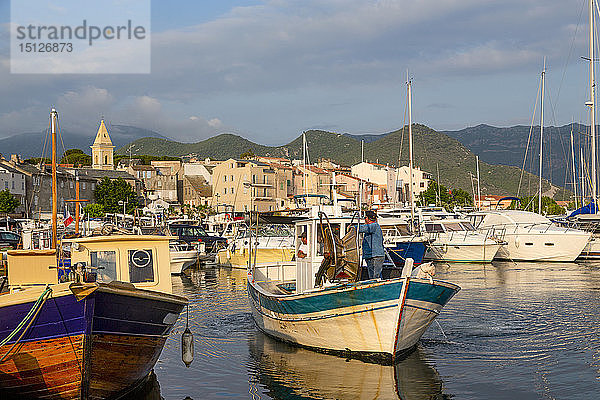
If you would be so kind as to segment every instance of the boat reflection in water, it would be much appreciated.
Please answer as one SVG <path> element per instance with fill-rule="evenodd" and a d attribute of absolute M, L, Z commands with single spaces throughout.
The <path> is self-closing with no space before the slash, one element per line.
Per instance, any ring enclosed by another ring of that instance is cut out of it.
<path fill-rule="evenodd" d="M 444 393 L 443 382 L 435 369 L 424 361 L 422 351 L 418 348 L 409 354 L 406 358 L 391 366 L 364 362 L 359 360 L 347 360 L 337 356 L 319 353 L 278 341 L 258 332 L 249 339 L 249 348 L 251 360 L 255 362 L 256 371 L 249 370 L 250 375 L 256 375 L 249 381 L 264 387 L 269 396 L 276 399 L 293 398 L 342 399 L 427 399 L 432 398 L 439 399 L 451 397 Z M 257 388 L 254 392 L 262 392 Z"/>

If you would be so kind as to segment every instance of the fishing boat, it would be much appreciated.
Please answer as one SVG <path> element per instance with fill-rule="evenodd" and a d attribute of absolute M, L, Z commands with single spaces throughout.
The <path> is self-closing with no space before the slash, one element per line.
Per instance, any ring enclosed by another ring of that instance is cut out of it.
<path fill-rule="evenodd" d="M 314 206 L 308 219 L 295 222 L 296 238 L 306 234 L 308 252 L 305 258 L 298 257 L 294 263 L 280 263 L 258 266 L 253 264 L 248 271 L 248 286 L 249 300 L 254 320 L 261 331 L 278 339 L 320 351 L 382 363 L 392 363 L 411 350 L 445 305 L 460 289 L 456 284 L 435 280 L 419 268 L 413 273 L 410 259 L 398 278 L 360 281 L 360 260 L 355 227 L 359 219 L 350 219 L 341 215 L 341 209 L 333 206 Z"/>
<path fill-rule="evenodd" d="M 14 250 L 7 252 L 9 290 L 0 289 L 0 397 L 13 396 L 21 398 L 70 399 L 94 399 L 117 398 L 146 380 L 155 364 L 170 332 L 187 302 L 186 298 L 172 295 L 169 252 L 169 236 L 126 235 L 98 236 L 66 240 L 57 246 L 56 218 L 55 129 L 57 125 L 57 113 L 52 109 L 53 207 L 53 232 L 51 249 Z M 63 252 L 61 246 L 69 247 L 71 264 L 62 262 Z"/>

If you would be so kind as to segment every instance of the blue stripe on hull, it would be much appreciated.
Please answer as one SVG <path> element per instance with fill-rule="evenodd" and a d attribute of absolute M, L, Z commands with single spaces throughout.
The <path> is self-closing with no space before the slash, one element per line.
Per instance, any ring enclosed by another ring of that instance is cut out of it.
<path fill-rule="evenodd" d="M 249 292 L 255 303 L 260 304 L 260 308 L 284 315 L 303 315 L 328 311 L 349 307 L 362 306 L 395 300 L 399 299 L 404 280 L 400 279 L 392 281 L 359 283 L 343 287 L 344 290 L 332 289 L 301 295 L 277 296 L 266 295 L 258 292 L 249 281 Z M 444 306 L 457 291 L 457 289 L 437 284 L 433 284 L 411 280 L 408 290 L 407 299 L 428 302 Z"/>
<path fill-rule="evenodd" d="M 370 286 L 360 285 L 352 286 L 343 290 L 325 290 L 311 294 L 288 296 L 292 298 L 268 296 L 261 295 L 259 300 L 262 307 L 274 312 L 282 314 L 305 314 L 314 313 L 355 306 L 359 306 L 374 303 L 398 299 L 403 281 L 397 281 L 391 284 Z"/>
<path fill-rule="evenodd" d="M 448 287 L 440 285 L 433 285 L 428 283 L 420 282 L 412 280 L 409 285 L 407 295 L 407 299 L 434 303 L 443 306 L 456 294 L 458 290 Z"/>
<path fill-rule="evenodd" d="M 183 308 L 182 304 L 171 303 L 132 296 L 125 296 L 107 292 L 97 291 L 95 295 L 95 309 L 93 317 L 92 333 L 132 334 L 133 335 L 156 336 L 168 335 L 174 321 L 164 320 L 170 314 L 179 314 Z"/>
<path fill-rule="evenodd" d="M 168 335 L 169 331 L 183 308 L 182 304 L 114 293 L 97 290 L 80 301 L 76 301 L 75 296 L 71 295 L 57 297 L 50 297 L 43 306 L 35 321 L 31 326 L 21 341 L 35 341 L 81 334 L 102 333 L 154 336 L 161 336 Z M 9 335 L 23 319 L 35 302 L 28 302 L 0 308 L 0 341 Z"/>
<path fill-rule="evenodd" d="M 85 313 L 86 306 L 85 301 L 77 302 L 74 296 L 70 295 L 55 298 L 51 297 L 47 300 L 37 318 L 21 341 L 34 341 L 83 334 L 87 332 L 88 325 Z M 23 319 L 33 306 L 34 302 L 28 302 L 0 308 L 0 340 L 8 336 L 17 326 Z"/>

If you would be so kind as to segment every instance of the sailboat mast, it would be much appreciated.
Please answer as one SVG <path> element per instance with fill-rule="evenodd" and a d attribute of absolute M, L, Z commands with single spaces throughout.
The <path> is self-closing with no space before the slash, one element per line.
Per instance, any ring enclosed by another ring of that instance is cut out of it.
<path fill-rule="evenodd" d="M 539 185 L 538 208 L 538 213 L 542 215 L 542 170 L 543 138 L 543 129 L 544 107 L 544 100 L 545 78 L 545 57 L 543 70 L 541 74 L 541 99 L 540 134 L 540 143 L 539 166 Z"/>
<path fill-rule="evenodd" d="M 595 89 L 594 66 L 594 0 L 590 0 L 589 3 L 589 51 L 590 91 L 590 100 L 588 104 L 590 105 L 590 121 L 591 151 L 591 164 L 592 198 L 594 205 L 593 213 L 595 214 L 597 205 L 596 201 L 597 191 L 596 164 L 596 154 L 595 131 Z"/>
<path fill-rule="evenodd" d="M 575 203 L 575 209 L 578 209 L 577 192 L 577 183 L 576 176 L 575 161 L 573 133 L 573 124 L 571 124 L 570 139 L 571 143 L 571 147 L 572 169 L 572 176 L 574 189 Z"/>
<path fill-rule="evenodd" d="M 414 205 L 413 184 L 413 156 L 412 133 L 412 110 L 411 104 L 412 100 L 411 95 L 411 81 L 407 71 L 407 79 L 408 101 L 408 115 L 409 119 L 408 123 L 409 129 L 409 192 L 411 208 L 411 224 L 414 224 L 415 220 L 415 209 Z"/>
<path fill-rule="evenodd" d="M 53 108 L 51 111 L 51 140 L 52 146 L 51 150 L 52 180 L 52 184 L 51 188 L 52 192 L 52 248 L 55 249 L 57 248 L 57 181 L 56 158 L 56 143 L 57 111 Z"/>

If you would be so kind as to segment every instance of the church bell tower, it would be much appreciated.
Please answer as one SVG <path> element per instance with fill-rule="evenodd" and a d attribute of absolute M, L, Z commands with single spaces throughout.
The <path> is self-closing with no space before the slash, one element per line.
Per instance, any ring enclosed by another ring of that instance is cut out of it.
<path fill-rule="evenodd" d="M 113 157 L 113 150 L 114 148 L 103 119 L 102 119 L 94 142 L 92 146 L 90 146 L 92 150 L 92 169 L 109 170 L 114 170 Z"/>

